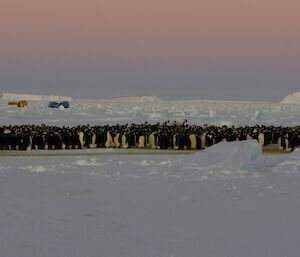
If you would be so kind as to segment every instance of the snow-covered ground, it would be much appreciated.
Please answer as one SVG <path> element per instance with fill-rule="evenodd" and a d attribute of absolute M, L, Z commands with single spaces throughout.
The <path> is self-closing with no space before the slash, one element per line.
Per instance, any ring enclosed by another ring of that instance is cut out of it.
<path fill-rule="evenodd" d="M 121 150 L 101 149 L 94 155 L 80 156 L 46 156 L 0 157 L 0 256 L 11 257 L 83 257 L 199 257 L 293 257 L 299 255 L 300 218 L 300 150 L 284 155 L 263 155 L 257 141 L 242 142 L 221 143 L 205 150 L 193 153 L 168 155 L 158 151 L 143 155 L 128 151 L 128 156 Z M 119 101 L 81 101 L 71 102 L 71 108 L 66 110 L 48 110 L 46 102 L 30 102 L 28 108 L 20 109 L 7 107 L 5 100 L 0 103 L 0 124 L 43 123 L 61 125 L 120 123 L 148 121 L 152 122 L 187 119 L 190 123 L 227 124 L 243 125 L 250 124 L 300 125 L 300 106 L 274 103 L 188 101 L 184 102 L 142 101 Z"/>
<path fill-rule="evenodd" d="M 127 98 L 108 101 L 100 101 L 76 100 L 70 102 L 71 108 L 63 110 L 59 109 L 49 109 L 47 101 L 29 101 L 29 106 L 23 109 L 19 109 L 15 107 L 7 106 L 7 100 L 0 100 L 0 125 L 42 123 L 54 125 L 60 125 L 97 124 L 104 124 L 129 123 L 134 122 L 138 123 L 146 121 L 153 123 L 169 120 L 172 121 L 176 120 L 178 121 L 187 119 L 189 123 L 193 124 L 236 125 L 257 125 L 255 124 L 294 126 L 299 125 L 300 117 L 300 105 L 292 104 L 256 102 L 188 101 L 153 101 L 153 98 Z"/>

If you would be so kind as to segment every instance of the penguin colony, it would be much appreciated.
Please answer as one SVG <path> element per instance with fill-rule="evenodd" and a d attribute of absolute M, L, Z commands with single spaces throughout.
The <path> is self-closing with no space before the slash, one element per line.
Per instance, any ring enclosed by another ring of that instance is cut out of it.
<path fill-rule="evenodd" d="M 62 127 L 42 125 L 34 125 L 4 126 L 0 127 L 0 150 L 29 150 L 33 149 L 38 150 L 75 149 L 92 148 L 138 148 L 159 149 L 190 150 L 203 149 L 217 143 L 255 139 L 263 146 L 271 144 L 277 144 L 279 149 L 289 151 L 293 151 L 296 147 L 300 146 L 300 126 L 294 127 L 256 126 L 249 126 L 241 127 L 229 126 L 190 125 L 185 121 L 181 123 L 177 122 L 171 123 L 168 121 L 163 123 L 151 124 L 146 122 L 141 124 L 111 125 L 98 126 L 82 125 L 75 127 Z"/>

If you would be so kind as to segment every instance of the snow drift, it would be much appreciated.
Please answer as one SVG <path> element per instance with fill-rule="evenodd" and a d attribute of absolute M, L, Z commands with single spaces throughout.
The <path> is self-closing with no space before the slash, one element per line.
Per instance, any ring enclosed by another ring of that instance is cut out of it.
<path fill-rule="evenodd" d="M 294 93 L 287 96 L 283 99 L 281 103 L 288 104 L 300 104 L 300 91 L 295 93 Z"/>
<path fill-rule="evenodd" d="M 246 141 L 223 143 L 220 143 L 208 148 L 202 152 L 201 151 L 196 153 L 192 156 L 188 156 L 186 160 L 191 163 L 193 168 L 199 167 L 196 169 L 211 172 L 225 172 L 254 171 L 253 162 L 257 157 L 261 155 L 262 150 L 260 144 L 255 140 L 249 140 L 251 141 Z"/>
<path fill-rule="evenodd" d="M 296 149 L 293 153 L 289 154 L 284 160 L 273 166 L 272 171 L 278 173 L 296 174 L 300 173 L 300 149 Z"/>

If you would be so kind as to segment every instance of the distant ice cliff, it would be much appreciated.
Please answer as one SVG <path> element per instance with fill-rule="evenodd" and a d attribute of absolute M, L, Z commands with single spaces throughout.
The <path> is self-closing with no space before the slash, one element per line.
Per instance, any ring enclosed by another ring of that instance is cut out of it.
<path fill-rule="evenodd" d="M 56 101 L 65 100 L 70 101 L 74 99 L 72 97 L 64 96 L 46 95 L 27 94 L 19 94 L 7 93 L 3 93 L 2 98 L 2 99 L 7 100 L 18 100 L 37 101 Z"/>
<path fill-rule="evenodd" d="M 40 101 L 58 101 L 65 100 L 70 101 L 74 100 L 81 101 L 92 101 L 90 102 L 98 101 L 102 101 L 123 102 L 136 102 L 140 103 L 145 102 L 154 102 L 154 103 L 158 102 L 162 102 L 162 101 L 159 97 L 155 96 L 137 96 L 127 97 L 108 99 L 100 99 L 96 100 L 84 99 L 73 98 L 68 96 L 45 95 L 29 94 L 21 94 L 7 93 L 3 93 L 2 98 L 4 100 L 15 100 Z"/>

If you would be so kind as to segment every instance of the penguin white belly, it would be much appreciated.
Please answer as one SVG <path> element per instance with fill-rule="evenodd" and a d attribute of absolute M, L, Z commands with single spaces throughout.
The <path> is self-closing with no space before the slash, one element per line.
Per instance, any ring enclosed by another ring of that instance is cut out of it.
<path fill-rule="evenodd" d="M 196 139 L 196 135 L 195 134 L 191 134 L 190 136 L 189 134 L 189 138 L 191 143 L 191 149 L 196 149 L 197 148 Z"/>
<path fill-rule="evenodd" d="M 91 148 L 96 148 L 96 134 L 93 134 L 92 137 L 92 141 L 90 145 L 88 146 Z"/>
<path fill-rule="evenodd" d="M 291 148 L 289 146 L 289 141 L 286 137 L 285 140 L 285 151 L 291 151 Z"/>
<path fill-rule="evenodd" d="M 27 150 L 30 150 L 28 151 L 32 150 L 32 139 L 33 138 L 29 137 L 29 144 L 27 148 Z"/>
<path fill-rule="evenodd" d="M 259 133 L 258 137 L 258 141 L 261 146 L 265 145 L 264 144 L 264 134 L 263 133 Z"/>
<path fill-rule="evenodd" d="M 152 149 L 155 149 L 156 147 L 155 139 L 154 132 L 152 132 L 149 136 L 149 144 Z"/>
<path fill-rule="evenodd" d="M 78 131 L 79 141 L 81 145 L 82 148 L 84 144 L 84 138 L 83 140 L 84 136 L 84 133 L 80 131 L 79 133 Z"/>
<path fill-rule="evenodd" d="M 114 140 L 113 138 L 114 142 L 114 144 L 116 148 L 119 148 L 120 146 L 119 138 L 120 134 L 118 133 L 114 136 Z"/>
<path fill-rule="evenodd" d="M 206 147 L 206 134 L 208 133 L 204 132 L 201 136 L 200 138 L 201 142 L 201 147 L 204 148 Z"/>
<path fill-rule="evenodd" d="M 124 133 L 121 138 L 122 144 L 121 142 L 121 147 L 124 148 L 128 148 L 129 146 L 127 142 L 126 136 Z"/>
<path fill-rule="evenodd" d="M 113 146 L 113 142 L 111 134 L 108 132 L 107 133 L 107 139 L 105 143 L 105 147 L 108 148 L 114 147 Z"/>
<path fill-rule="evenodd" d="M 281 135 L 278 140 L 278 144 L 277 142 L 278 146 L 278 148 L 281 149 L 283 149 L 282 144 Z"/>
<path fill-rule="evenodd" d="M 138 148 L 144 148 L 145 146 L 145 136 L 140 136 L 138 142 L 139 140 L 138 144 Z"/>

